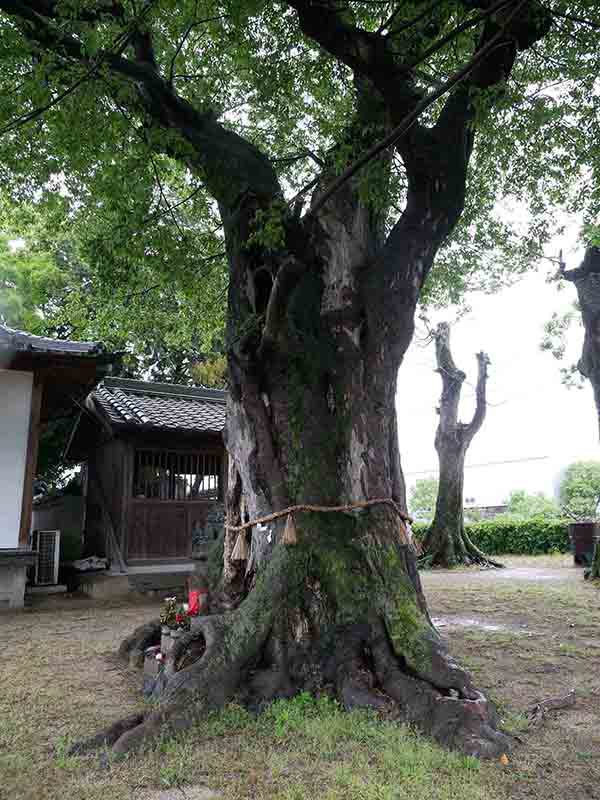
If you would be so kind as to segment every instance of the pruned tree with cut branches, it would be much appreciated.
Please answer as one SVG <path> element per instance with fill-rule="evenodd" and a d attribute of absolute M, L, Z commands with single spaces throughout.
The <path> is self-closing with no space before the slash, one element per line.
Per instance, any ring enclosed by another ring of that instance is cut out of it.
<path fill-rule="evenodd" d="M 597 75 L 597 10 L 589 4 L 511 0 L 457 0 L 394 2 L 311 0 L 144 0 L 0 0 L 0 175 L 16 196 L 56 190 L 73 199 L 73 223 L 83 226 L 92 252 L 116 286 L 142 263 L 185 288 L 187 281 L 206 269 L 198 242 L 212 254 L 225 249 L 228 272 L 227 344 L 229 397 L 227 434 L 229 527 L 225 540 L 222 586 L 236 608 L 204 618 L 196 634 L 205 644 L 204 656 L 181 670 L 164 673 L 159 708 L 118 723 L 93 741 L 124 753 L 170 726 L 182 729 L 207 707 L 222 704 L 247 685 L 250 667 L 275 673 L 286 687 L 330 686 L 347 705 L 372 702 L 375 686 L 405 717 L 446 744 L 478 755 L 496 755 L 506 747 L 492 706 L 445 650 L 429 619 L 413 552 L 398 512 L 405 504 L 395 409 L 397 372 L 413 334 L 415 308 L 423 292 L 457 292 L 468 286 L 473 263 L 484 277 L 499 244 L 507 247 L 511 264 L 524 265 L 547 234 L 548 204 L 565 200 L 574 179 L 594 155 L 592 149 L 571 165 L 563 154 L 586 140 L 580 118 L 596 113 L 593 85 Z M 534 197 L 536 238 L 522 244 L 494 214 L 495 199 L 512 186 Z M 296 544 L 283 543 L 285 517 L 239 532 L 234 527 L 291 506 L 354 507 L 353 511 L 295 513 Z M 577 104 L 568 92 L 591 86 Z M 570 80 L 563 94 L 546 84 Z M 557 177 L 554 143 L 563 160 Z"/>
<path fill-rule="evenodd" d="M 437 369 L 442 381 L 442 392 L 438 409 L 439 421 L 435 437 L 435 445 L 439 460 L 439 482 L 434 517 L 423 544 L 424 561 L 431 565 L 448 567 L 460 564 L 478 564 L 486 566 L 500 566 L 472 543 L 465 529 L 463 508 L 464 498 L 463 488 L 466 453 L 473 439 L 482 427 L 487 412 L 487 388 L 489 357 L 483 351 L 477 354 L 478 375 L 475 392 L 476 406 L 470 423 L 462 423 L 459 419 L 459 409 L 462 387 L 467 376 L 455 365 L 450 346 L 450 326 L 442 321 L 433 332 Z"/>

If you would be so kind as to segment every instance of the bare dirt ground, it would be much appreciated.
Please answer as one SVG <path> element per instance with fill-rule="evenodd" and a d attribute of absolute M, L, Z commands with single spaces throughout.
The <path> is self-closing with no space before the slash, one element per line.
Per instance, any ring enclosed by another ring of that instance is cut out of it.
<path fill-rule="evenodd" d="M 94 603 L 86 599 L 52 598 L 23 613 L 0 615 L 0 800 L 129 800 L 207 797 L 210 789 L 226 800 L 409 800 L 517 800 L 600 799 L 600 588 L 588 585 L 568 557 L 506 558 L 507 570 L 460 570 L 426 572 L 422 575 L 431 610 L 454 655 L 471 669 L 477 682 L 499 705 L 504 726 L 519 737 L 507 763 L 482 764 L 446 754 L 405 730 L 361 717 L 296 705 L 284 706 L 264 721 L 255 721 L 234 706 L 180 742 L 164 741 L 151 752 L 120 762 L 67 756 L 67 744 L 142 706 L 139 675 L 122 669 L 112 657 L 121 638 L 141 622 L 156 616 L 158 603 Z M 578 693 L 575 708 L 549 713 L 539 727 L 530 730 L 525 712 L 538 701 L 574 690 Z"/>
<path fill-rule="evenodd" d="M 424 572 L 422 576 L 431 612 L 443 636 L 448 639 L 451 651 L 474 675 L 477 684 L 490 694 L 498 704 L 506 727 L 521 738 L 510 757 L 510 763 L 493 784 L 502 786 L 504 796 L 518 800 L 527 798 L 562 799 L 600 798 L 600 589 L 584 581 L 581 569 L 574 568 L 570 555 L 532 558 L 505 557 L 505 570 L 461 570 Z M 573 688 L 576 693 L 575 708 L 549 713 L 540 726 L 530 730 L 525 713 L 535 703 L 546 698 L 565 694 Z"/>

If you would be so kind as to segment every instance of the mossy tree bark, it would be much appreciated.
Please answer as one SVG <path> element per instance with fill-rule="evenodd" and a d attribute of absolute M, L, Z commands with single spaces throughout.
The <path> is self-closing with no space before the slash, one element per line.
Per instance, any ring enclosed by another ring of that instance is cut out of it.
<path fill-rule="evenodd" d="M 396 375 L 412 336 L 415 307 L 436 253 L 461 217 L 482 92 L 491 103 L 511 71 L 519 49 L 526 49 L 548 30 L 548 21 L 538 6 L 515 1 L 505 7 L 475 4 L 484 11 L 472 63 L 443 101 L 434 125 L 426 126 L 415 119 L 425 92 L 415 87 L 413 31 L 389 35 L 361 29 L 333 3 L 290 0 L 300 31 L 355 77 L 356 105 L 338 149 L 356 158 L 414 114 L 411 126 L 373 164 L 382 195 L 367 201 L 360 175 L 353 177 L 323 204 L 318 201 L 335 177 L 337 148 L 318 180 L 311 208 L 303 217 L 287 206 L 272 161 L 256 146 L 177 93 L 153 46 L 152 23 L 138 27 L 116 3 L 115 17 L 127 26 L 122 50 L 95 54 L 102 67 L 102 78 L 153 135 L 147 140 L 198 175 L 220 208 L 230 269 L 228 343 L 230 385 L 227 439 L 230 468 L 228 506 L 232 524 L 300 503 L 335 505 L 381 497 L 405 503 L 395 413 Z M 163 730 L 185 728 L 207 707 L 221 704 L 239 692 L 262 700 L 300 688 L 331 687 L 347 706 L 381 704 L 380 689 L 403 718 L 417 724 L 444 743 L 476 754 L 495 755 L 506 747 L 506 738 L 495 730 L 495 712 L 461 668 L 449 657 L 429 620 L 412 550 L 399 540 L 397 515 L 385 506 L 352 515 L 301 514 L 297 520 L 300 541 L 294 548 L 280 544 L 281 524 L 252 530 L 249 559 L 242 567 L 231 559 L 234 536 L 225 537 L 223 586 L 237 601 L 234 610 L 204 618 L 196 635 L 185 638 L 182 647 L 196 639 L 205 645 L 203 655 L 186 668 L 175 670 L 180 647 L 171 658 L 157 692 L 160 703 L 152 713 L 120 722 L 93 740 L 126 752 Z M 53 51 L 69 63 L 89 65 L 79 26 L 94 23 L 94 4 L 86 4 L 80 19 L 62 18 L 56 3 L 0 0 L 0 7 L 38 51 Z M 395 155 L 401 158 L 407 181 L 405 207 L 395 220 L 386 188 Z M 136 652 L 153 637 L 148 624 L 123 649 Z M 102 15 L 112 15 L 111 8 L 102 3 Z"/>
<path fill-rule="evenodd" d="M 442 380 L 442 394 L 438 410 L 439 422 L 435 438 L 435 445 L 439 460 L 439 482 L 434 519 L 423 544 L 424 561 L 431 565 L 448 567 L 460 564 L 477 564 L 491 566 L 501 566 L 496 562 L 490 559 L 472 543 L 464 527 L 464 473 L 466 453 L 474 437 L 481 428 L 485 419 L 487 406 L 486 396 L 489 359 L 484 352 L 477 353 L 478 373 L 476 388 L 476 407 L 471 422 L 466 424 L 459 421 L 459 406 L 462 388 L 467 375 L 456 367 L 450 347 L 450 326 L 446 323 L 440 323 L 434 333 L 437 368 Z"/>

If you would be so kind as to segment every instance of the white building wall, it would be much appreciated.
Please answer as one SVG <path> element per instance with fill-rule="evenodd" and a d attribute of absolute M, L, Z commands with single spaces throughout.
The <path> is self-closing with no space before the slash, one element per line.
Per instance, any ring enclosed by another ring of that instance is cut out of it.
<path fill-rule="evenodd" d="M 18 548 L 19 532 L 31 405 L 33 377 L 32 373 L 0 369 L 0 548 Z"/>

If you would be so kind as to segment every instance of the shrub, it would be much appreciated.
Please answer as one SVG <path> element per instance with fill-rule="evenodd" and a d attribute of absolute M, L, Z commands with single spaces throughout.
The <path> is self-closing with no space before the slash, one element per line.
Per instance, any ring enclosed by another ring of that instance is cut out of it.
<path fill-rule="evenodd" d="M 427 521 L 432 519 L 434 513 L 438 491 L 438 478 L 426 478 L 424 479 L 417 479 L 410 491 L 409 506 L 409 511 L 415 518 Z"/>
<path fill-rule="evenodd" d="M 508 502 L 508 513 L 515 517 L 523 519 L 528 519 L 538 517 L 542 517 L 550 520 L 554 520 L 560 517 L 561 510 L 557 502 L 553 499 L 546 496 L 541 492 L 529 494 L 522 489 L 511 492 Z"/>
<path fill-rule="evenodd" d="M 466 530 L 473 543 L 487 554 L 521 554 L 534 555 L 555 552 L 568 552 L 570 548 L 568 532 L 568 521 L 561 519 L 548 520 L 542 517 L 536 517 L 520 520 L 504 516 L 465 525 Z M 429 526 L 417 524 L 413 527 L 418 540 L 423 540 Z"/>
<path fill-rule="evenodd" d="M 600 496 L 600 461 L 581 461 L 572 463 L 567 469 L 560 487 L 560 497 L 562 505 L 573 515 L 581 519 L 588 518 L 595 518 L 596 510 Z"/>

